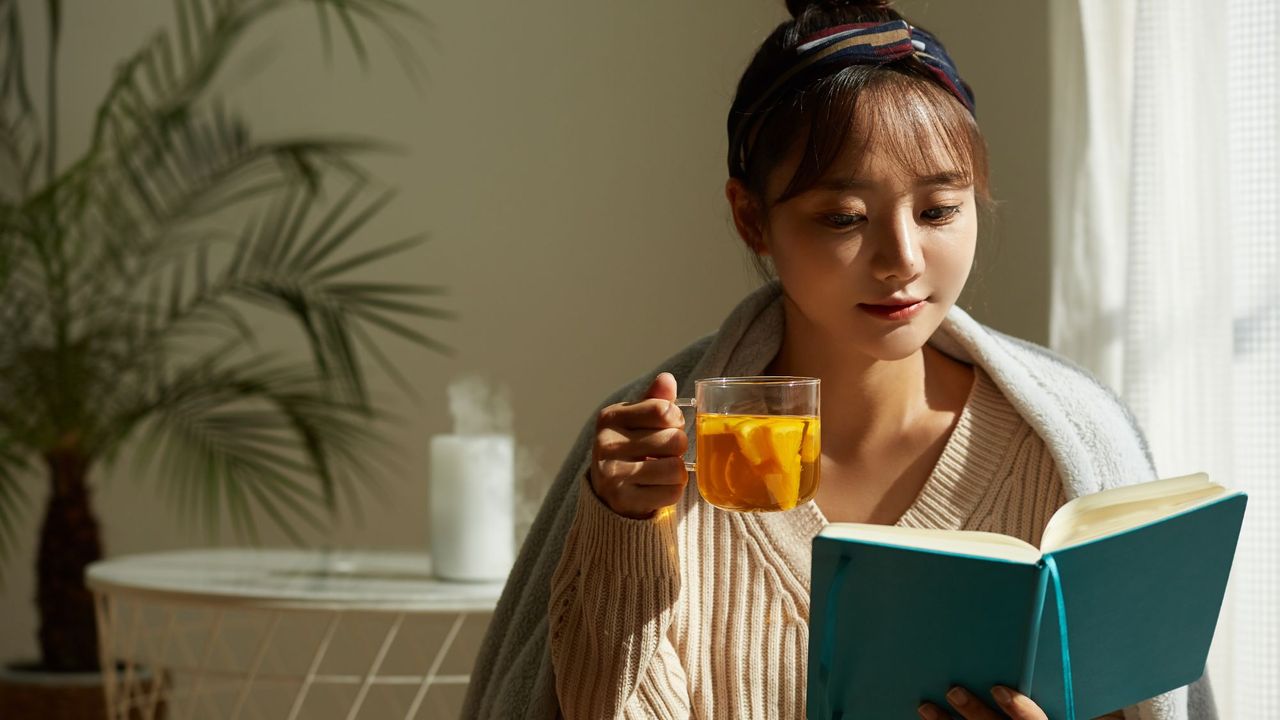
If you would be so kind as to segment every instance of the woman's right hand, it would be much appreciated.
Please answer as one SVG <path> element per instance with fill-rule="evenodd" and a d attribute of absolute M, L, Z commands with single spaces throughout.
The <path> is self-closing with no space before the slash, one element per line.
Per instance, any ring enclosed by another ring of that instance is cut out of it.
<path fill-rule="evenodd" d="M 683 412 L 671 402 L 676 398 L 677 386 L 673 375 L 664 371 L 654 379 L 641 402 L 620 403 L 604 407 L 598 415 L 589 474 L 592 487 L 599 498 L 616 514 L 635 519 L 646 519 L 662 508 L 677 503 L 689 478 L 682 459 L 688 445 Z"/>

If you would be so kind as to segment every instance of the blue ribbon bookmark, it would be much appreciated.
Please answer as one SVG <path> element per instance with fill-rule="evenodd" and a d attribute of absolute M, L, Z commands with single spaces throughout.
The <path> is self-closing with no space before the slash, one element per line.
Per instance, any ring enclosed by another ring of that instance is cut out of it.
<path fill-rule="evenodd" d="M 1066 720 L 1076 720 L 1072 674 L 1068 641 L 1067 623 L 1062 585 L 1057 565 L 1052 555 L 1046 555 L 1043 559 L 1052 579 L 1058 613 L 1058 620 L 1061 648 L 1065 702 Z"/>

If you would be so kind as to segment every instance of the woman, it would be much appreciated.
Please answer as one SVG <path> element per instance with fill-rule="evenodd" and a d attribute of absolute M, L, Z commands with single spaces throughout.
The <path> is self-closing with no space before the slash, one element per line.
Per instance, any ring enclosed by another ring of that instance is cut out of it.
<path fill-rule="evenodd" d="M 1122 405 L 1084 372 L 1036 347 L 984 328 L 955 306 L 974 259 L 980 208 L 989 201 L 985 145 L 973 115 L 973 95 L 934 36 L 908 24 L 886 2 L 788 1 L 793 17 L 767 37 L 740 82 L 729 118 L 729 175 L 725 192 L 740 237 L 772 278 L 735 308 L 716 334 L 695 343 L 611 398 L 578 439 L 529 536 L 482 648 L 465 709 L 466 716 L 711 718 L 804 717 L 811 539 L 831 520 L 1001 532 L 1037 544 L 1050 515 L 1071 497 L 1156 477 L 1142 437 Z M 670 401 L 697 378 L 726 375 L 798 375 L 822 378 L 822 483 L 815 499 L 789 512 L 741 515 L 703 503 L 682 467 L 688 443 L 686 420 Z M 942 688 L 952 707 L 921 705 L 923 718 L 1045 718 L 1033 700 L 1005 688 Z M 1206 679 L 1107 717 L 1216 718 Z"/>

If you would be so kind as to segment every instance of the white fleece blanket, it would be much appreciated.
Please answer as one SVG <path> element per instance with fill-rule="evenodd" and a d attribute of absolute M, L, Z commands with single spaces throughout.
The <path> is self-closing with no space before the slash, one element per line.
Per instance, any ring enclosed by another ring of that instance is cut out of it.
<path fill-rule="evenodd" d="M 982 367 L 1050 449 L 1070 499 L 1108 488 L 1157 478 L 1143 435 L 1123 403 L 1087 372 L 1045 348 L 988 329 L 955 306 L 929 342 L 934 347 L 959 360 Z M 522 547 L 477 658 L 463 711 L 463 718 L 555 718 L 558 709 L 547 635 L 547 605 L 551 578 L 574 514 L 578 481 L 589 464 L 595 413 L 584 425 L 561 468 Z M 748 295 L 728 316 L 718 332 L 698 340 L 610 396 L 600 406 L 639 399 L 657 373 L 668 370 L 677 378 L 681 397 L 691 396 L 695 379 L 718 376 L 729 366 L 765 367 L 780 347 L 784 322 L 780 284 L 774 280 Z M 1200 680 L 1126 710 L 1126 720 L 1218 720 L 1207 673 Z"/>

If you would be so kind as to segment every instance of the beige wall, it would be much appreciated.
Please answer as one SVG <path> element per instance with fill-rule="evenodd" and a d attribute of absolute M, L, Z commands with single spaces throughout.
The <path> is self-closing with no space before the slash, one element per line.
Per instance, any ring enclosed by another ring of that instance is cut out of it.
<path fill-rule="evenodd" d="M 434 26 L 422 52 L 430 73 L 419 94 L 384 52 L 375 52 L 372 71 L 362 74 L 342 46 L 330 71 L 321 62 L 313 14 L 295 11 L 252 37 L 224 77 L 227 98 L 249 116 L 257 133 L 354 133 L 384 138 L 405 147 L 405 154 L 370 161 L 374 174 L 401 192 L 367 238 L 368 243 L 426 230 L 434 239 L 386 270 L 390 278 L 450 285 L 459 321 L 423 327 L 459 350 L 450 360 L 396 342 L 387 345 L 424 398 L 417 406 L 387 395 L 406 421 L 386 430 L 403 453 L 405 476 L 383 479 L 388 502 L 367 505 L 364 524 L 348 523 L 315 544 L 425 548 L 427 436 L 449 429 L 444 393 L 448 379 L 474 369 L 511 386 L 518 435 L 553 472 L 591 408 L 609 392 L 715 325 L 756 280 L 735 240 L 722 199 L 725 113 L 737 78 L 757 43 L 783 15 L 780 0 L 507 3 L 451 1 L 420 4 Z M 983 321 L 1038 342 L 1047 338 L 1047 4 L 1017 0 L 911 0 L 900 6 L 945 39 L 978 97 L 979 116 L 992 148 L 995 195 L 1004 202 L 994 250 L 983 247 L 978 275 L 963 300 Z M 120 57 L 171 15 L 171 3 L 157 0 L 68 3 L 62 78 L 64 148 L 82 149 L 93 109 Z M 96 497 L 110 555 L 204 544 L 206 539 L 175 523 L 155 493 L 157 478 L 101 477 Z M 0 659 L 34 653 L 31 573 L 33 543 L 23 542 L 9 564 L 0 600 Z M 23 0 L 33 34 L 42 3 Z M 270 61 L 262 75 L 245 80 L 253 60 Z M 33 509 L 31 526 L 20 529 L 24 541 L 35 535 Z"/>

